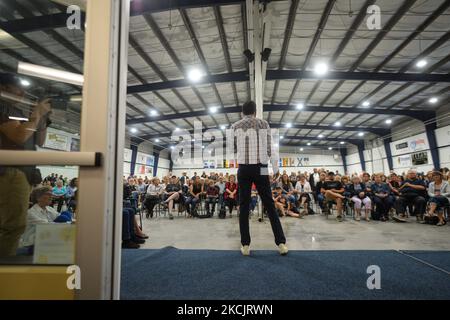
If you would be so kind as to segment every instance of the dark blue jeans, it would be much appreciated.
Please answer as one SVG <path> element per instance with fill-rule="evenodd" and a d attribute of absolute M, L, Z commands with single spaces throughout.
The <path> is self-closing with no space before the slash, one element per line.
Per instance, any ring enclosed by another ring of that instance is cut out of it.
<path fill-rule="evenodd" d="M 375 205 L 376 211 L 374 216 L 372 217 L 376 220 L 380 219 L 381 217 L 388 218 L 389 214 L 389 211 L 392 207 L 394 205 L 395 199 L 393 196 L 388 196 L 383 198 L 375 196 L 374 195 L 373 200 Z"/>
<path fill-rule="evenodd" d="M 437 207 L 437 209 L 439 209 L 443 207 L 445 207 L 449 205 L 449 200 L 444 196 L 433 196 L 435 197 L 431 197 L 429 201 L 431 203 L 435 203 Z"/>
<path fill-rule="evenodd" d="M 250 211 L 256 210 L 255 209 L 257 205 L 258 197 L 256 196 L 252 196 L 254 197 L 251 197 L 250 207 Z"/>
<path fill-rule="evenodd" d="M 324 202 L 325 198 L 323 194 L 322 193 L 318 193 L 317 196 L 317 200 L 320 208 L 323 209 L 324 207 Z"/>
<path fill-rule="evenodd" d="M 135 238 L 134 226 L 135 212 L 134 208 L 129 207 L 128 208 L 124 202 L 123 213 L 122 234 L 122 241 L 131 240 Z"/>
<path fill-rule="evenodd" d="M 240 164 L 238 171 L 239 200 L 240 210 L 239 220 L 242 245 L 250 245 L 251 239 L 249 229 L 249 212 L 251 197 L 251 188 L 253 183 L 255 184 L 259 195 L 265 208 L 266 208 L 270 221 L 276 244 L 286 243 L 286 241 L 282 227 L 277 213 L 275 207 L 271 192 L 270 184 L 268 175 L 262 175 L 261 172 L 262 165 L 246 165 Z"/>
<path fill-rule="evenodd" d="M 196 198 L 191 196 L 192 197 L 188 197 L 185 202 L 186 208 L 188 212 L 188 213 L 192 215 L 194 210 L 199 202 L 200 202 L 200 198 Z"/>

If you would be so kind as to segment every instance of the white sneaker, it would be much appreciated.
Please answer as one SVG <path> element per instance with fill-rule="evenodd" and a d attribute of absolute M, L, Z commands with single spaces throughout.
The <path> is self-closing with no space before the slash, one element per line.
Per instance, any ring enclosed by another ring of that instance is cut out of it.
<path fill-rule="evenodd" d="M 247 256 L 251 255 L 250 254 L 250 249 L 248 245 L 243 246 L 241 247 L 241 251 L 242 255 Z"/>
<path fill-rule="evenodd" d="M 278 247 L 279 247 L 279 251 L 280 255 L 286 255 L 288 253 L 288 249 L 286 245 L 284 243 L 280 243 Z"/>

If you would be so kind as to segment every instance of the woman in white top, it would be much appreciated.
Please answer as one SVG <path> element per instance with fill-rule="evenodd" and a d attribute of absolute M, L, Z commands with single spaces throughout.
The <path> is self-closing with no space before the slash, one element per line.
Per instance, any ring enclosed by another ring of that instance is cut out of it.
<path fill-rule="evenodd" d="M 297 183 L 296 182 L 294 193 L 296 193 L 300 202 L 300 207 L 304 207 L 303 208 L 302 214 L 307 214 L 308 212 L 308 205 L 310 201 L 310 194 L 312 194 L 312 189 L 310 184 L 306 179 L 305 175 L 300 173 Z"/>
<path fill-rule="evenodd" d="M 34 245 L 36 224 L 53 223 L 55 219 L 60 215 L 54 208 L 50 206 L 52 202 L 52 188 L 45 186 L 34 189 L 31 195 L 32 202 L 35 203 L 28 211 L 27 222 L 26 230 L 22 237 L 22 246 L 27 247 Z"/>
<path fill-rule="evenodd" d="M 147 218 L 151 217 L 152 219 L 153 215 L 153 210 L 155 206 L 162 198 L 165 188 L 160 182 L 159 178 L 155 177 L 152 181 L 152 183 L 148 186 L 145 199 L 144 204 L 147 209 L 147 213 L 146 216 Z"/>
<path fill-rule="evenodd" d="M 430 197 L 429 204 L 430 202 L 430 208 L 426 216 L 431 217 L 435 215 L 435 211 L 438 209 L 449 206 L 450 200 L 450 186 L 447 181 L 443 180 L 443 176 L 441 172 L 435 170 L 432 175 L 433 182 L 430 183 L 428 189 L 428 194 Z M 442 226 L 446 224 L 443 211 L 438 211 L 438 216 L 439 220 L 436 226 Z"/>

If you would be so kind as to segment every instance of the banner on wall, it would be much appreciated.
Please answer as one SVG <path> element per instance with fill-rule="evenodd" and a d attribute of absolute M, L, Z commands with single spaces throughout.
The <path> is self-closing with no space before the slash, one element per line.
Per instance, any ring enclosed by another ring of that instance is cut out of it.
<path fill-rule="evenodd" d="M 428 164 L 428 153 L 426 152 L 417 152 L 419 153 L 412 154 L 411 157 L 412 159 L 412 163 L 414 166 Z"/>
<path fill-rule="evenodd" d="M 144 165 L 142 164 L 136 164 L 135 169 L 135 175 L 152 175 L 153 173 L 153 167 Z"/>
<path fill-rule="evenodd" d="M 125 162 L 123 163 L 123 167 L 124 175 L 126 175 L 130 173 L 130 171 L 131 163 L 127 162 Z"/>
<path fill-rule="evenodd" d="M 411 150 L 415 151 L 418 150 L 422 150 L 426 148 L 426 144 L 425 139 L 421 138 L 417 139 L 416 139 L 409 141 L 409 145 L 411 149 Z"/>
<path fill-rule="evenodd" d="M 282 167 L 298 167 L 309 166 L 309 161 L 310 161 L 309 157 L 298 157 L 294 158 L 284 157 L 285 158 L 280 158 L 279 162 L 279 166 Z"/>
<path fill-rule="evenodd" d="M 398 159 L 398 163 L 399 167 L 410 167 L 411 165 L 411 156 L 409 155 L 405 155 L 407 156 L 399 156 Z"/>
<path fill-rule="evenodd" d="M 124 152 L 124 161 L 131 162 L 132 154 L 132 150 L 130 149 L 126 149 L 125 147 Z"/>
<path fill-rule="evenodd" d="M 68 150 L 68 142 L 69 138 L 68 136 L 52 132 L 47 132 L 46 136 L 46 140 L 44 146 L 46 148 L 57 150 L 66 151 Z"/>

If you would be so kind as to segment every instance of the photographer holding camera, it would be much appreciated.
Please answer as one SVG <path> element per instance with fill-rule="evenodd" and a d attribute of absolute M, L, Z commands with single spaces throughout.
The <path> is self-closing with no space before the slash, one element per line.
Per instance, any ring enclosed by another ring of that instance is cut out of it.
<path fill-rule="evenodd" d="M 21 79 L 11 73 L 0 73 L 0 150 L 36 150 L 36 145 L 42 146 L 45 141 L 47 127 L 51 123 L 48 118 L 51 111 L 50 100 L 46 99 L 36 104 L 28 115 L 23 110 L 26 92 L 21 84 Z M 15 256 L 19 241 L 26 227 L 27 211 L 29 204 L 31 186 L 41 183 L 40 171 L 33 166 L 0 166 L 0 257 Z"/>

